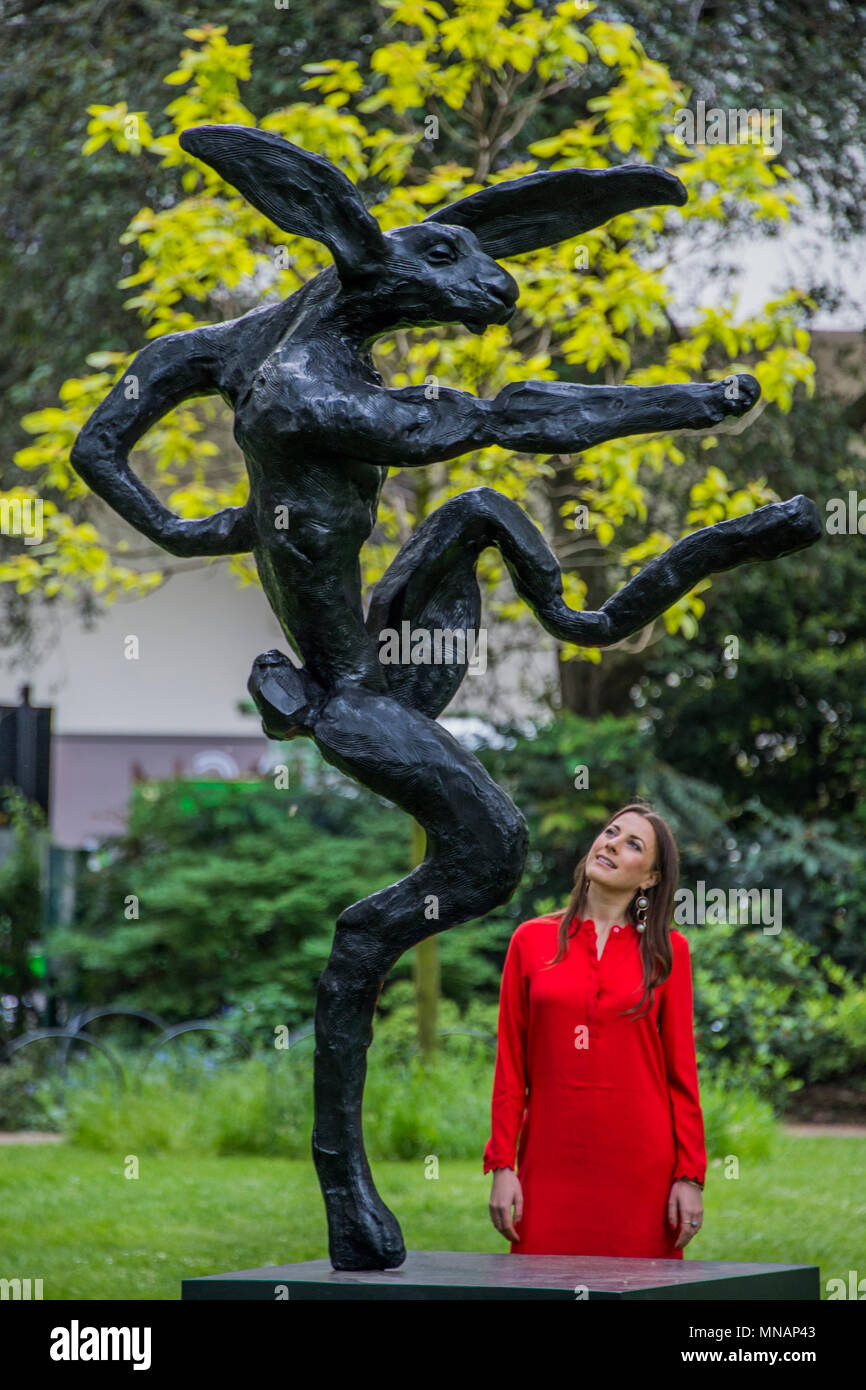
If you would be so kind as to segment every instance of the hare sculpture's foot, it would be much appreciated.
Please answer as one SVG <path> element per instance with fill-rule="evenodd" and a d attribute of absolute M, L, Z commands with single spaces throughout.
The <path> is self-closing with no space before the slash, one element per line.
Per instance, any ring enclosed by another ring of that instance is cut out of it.
<path fill-rule="evenodd" d="M 754 409 L 761 395 L 760 385 L 754 377 L 746 372 L 729 376 L 719 381 L 701 384 L 698 388 L 705 404 L 709 429 L 721 426 L 723 432 L 726 424 L 731 431 L 734 421 L 740 421 Z M 743 427 L 742 423 L 735 428 L 737 433 Z"/>
<path fill-rule="evenodd" d="M 406 1250 L 398 1220 L 378 1195 L 369 1173 L 362 1172 L 357 1164 L 345 1169 L 343 1177 L 335 1182 L 326 1173 L 333 1165 L 334 1155 L 313 1149 L 325 1201 L 329 1234 L 329 1255 L 333 1267 L 338 1270 L 375 1270 L 399 1267 L 406 1260 Z"/>
<path fill-rule="evenodd" d="M 319 710 L 326 694 L 305 668 L 296 666 L 283 654 L 273 649 L 255 658 L 247 687 L 262 717 L 263 730 L 268 737 L 280 740 L 311 733 Z"/>
<path fill-rule="evenodd" d="M 725 415 L 742 416 L 754 407 L 761 395 L 761 389 L 756 377 L 746 373 L 739 373 L 725 378 L 714 386 L 722 388 L 723 410 Z"/>
<path fill-rule="evenodd" d="M 357 1196 L 353 1193 L 329 1194 L 328 1205 L 329 1233 L 329 1255 L 333 1267 L 338 1270 L 372 1270 L 396 1268 L 403 1264 L 406 1258 L 406 1250 L 399 1224 L 391 1211 L 376 1197 L 376 1209 L 372 1211 L 368 1205 L 360 1211 L 357 1206 Z"/>

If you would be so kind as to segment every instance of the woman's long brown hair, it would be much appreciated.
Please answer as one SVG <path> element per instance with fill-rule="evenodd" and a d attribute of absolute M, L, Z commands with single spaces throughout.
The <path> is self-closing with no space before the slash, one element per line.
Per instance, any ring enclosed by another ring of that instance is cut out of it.
<path fill-rule="evenodd" d="M 651 823 L 655 832 L 657 850 L 654 868 L 660 872 L 659 881 L 645 891 L 649 904 L 646 914 L 646 928 L 640 937 L 640 949 L 643 968 L 644 990 L 639 1002 L 625 1013 L 636 1013 L 647 1000 L 643 1017 L 651 1010 L 655 988 L 668 979 L 672 966 L 672 949 L 670 939 L 670 925 L 679 877 L 679 854 L 674 837 L 667 823 L 649 803 L 631 803 L 619 809 L 606 823 L 606 828 L 628 812 L 638 813 Z M 588 850 L 577 864 L 574 875 L 574 886 L 558 929 L 557 953 L 549 965 L 555 965 L 567 956 L 569 938 L 576 934 L 582 920 L 589 882 L 585 873 Z M 637 925 L 635 903 L 642 890 L 637 889 L 626 911 L 626 922 Z M 574 930 L 570 932 L 569 927 L 573 922 Z"/>

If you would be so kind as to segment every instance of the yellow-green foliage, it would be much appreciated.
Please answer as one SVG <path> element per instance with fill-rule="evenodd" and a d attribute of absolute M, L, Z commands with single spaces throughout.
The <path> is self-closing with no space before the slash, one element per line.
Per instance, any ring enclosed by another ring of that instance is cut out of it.
<path fill-rule="evenodd" d="M 149 337 L 194 327 L 213 318 L 212 296 L 232 291 L 286 297 L 331 261 L 323 246 L 279 231 L 208 168 L 192 164 L 177 143 L 181 130 L 200 123 L 257 124 L 333 161 L 364 189 L 373 213 L 385 230 L 409 223 L 492 180 L 508 179 L 540 168 L 597 167 L 635 161 L 667 162 L 689 188 L 689 202 L 682 210 L 649 209 L 621 216 L 583 236 L 508 261 L 521 289 L 520 311 L 509 327 L 492 327 L 480 338 L 454 328 L 395 334 L 377 346 L 379 366 L 391 386 L 436 381 L 490 396 L 513 379 L 555 377 L 554 360 L 564 361 L 604 382 L 640 384 L 724 376 L 750 359 L 767 401 L 787 411 L 797 382 L 813 389 L 808 334 L 799 325 L 805 300 L 794 290 L 748 321 L 736 322 L 731 308 L 705 308 L 682 340 L 670 336 L 665 254 L 678 219 L 723 225 L 735 204 L 758 220 L 787 218 L 794 196 L 773 150 L 752 142 L 685 149 L 674 137 L 675 114 L 690 96 L 662 65 L 648 59 L 632 27 L 598 18 L 592 5 L 561 4 L 546 16 L 528 0 L 385 1 L 390 39 L 371 53 L 366 73 L 350 60 L 306 64 L 308 99 L 255 118 L 242 102 L 239 86 L 250 74 L 251 45 L 231 45 L 223 26 L 190 29 L 177 68 L 164 79 L 176 94 L 158 121 L 118 105 L 92 107 L 84 153 L 95 158 L 105 142 L 168 168 L 179 166 L 184 197 L 167 208 L 140 208 L 121 240 L 138 248 L 139 268 L 120 282 Z M 0 565 L 0 581 L 70 596 L 92 586 L 108 602 L 120 592 L 141 592 L 160 582 L 160 571 L 138 571 L 90 525 L 74 525 L 62 506 L 87 492 L 67 461 L 74 436 L 130 359 L 107 350 L 86 359 L 94 374 L 64 382 L 60 406 L 31 413 L 23 422 L 36 439 L 15 458 L 34 479 L 33 492 L 59 499 L 45 507 L 45 541 Z M 598 446 L 573 459 L 574 494 L 589 508 L 588 524 L 605 547 L 624 518 L 646 519 L 653 476 L 684 461 L 672 438 L 640 437 Z M 244 501 L 246 482 L 240 475 L 217 486 L 207 480 L 213 445 L 202 437 L 203 421 L 223 406 L 211 401 L 175 409 L 140 445 L 154 480 L 170 486 L 169 505 L 190 518 Z M 418 513 L 471 486 L 489 482 L 533 511 L 532 484 L 552 463 L 490 447 L 425 471 L 419 483 Z M 588 62 L 599 60 L 610 69 L 611 86 L 588 103 L 591 115 L 555 136 L 529 143 L 506 169 L 495 166 L 520 146 L 520 133 L 537 106 L 580 81 Z M 773 497 L 760 480 L 734 491 L 721 469 L 712 468 L 691 487 L 684 531 L 752 510 Z M 364 550 L 364 581 L 377 579 L 416 520 L 386 486 L 379 515 L 386 541 Z M 656 529 L 619 557 L 623 577 L 672 543 L 677 535 Z M 667 629 L 694 635 L 706 580 L 665 614 Z M 436 120 L 465 162 L 436 164 Z M 633 348 L 652 339 L 653 366 L 632 369 Z M 582 607 L 586 588 L 574 573 L 565 575 L 567 599 Z M 486 581 L 501 578 L 499 557 L 487 551 L 480 566 Z M 255 578 L 249 556 L 229 560 L 240 580 Z M 569 648 L 563 654 L 598 659 L 598 653 Z M 520 610 L 516 600 L 498 607 L 508 617 Z"/>

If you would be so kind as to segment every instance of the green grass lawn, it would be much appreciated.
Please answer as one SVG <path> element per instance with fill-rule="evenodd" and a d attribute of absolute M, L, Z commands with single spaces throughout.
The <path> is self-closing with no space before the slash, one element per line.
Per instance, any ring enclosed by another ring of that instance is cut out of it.
<path fill-rule="evenodd" d="M 138 1180 L 123 1177 L 123 1158 L 63 1145 L 0 1147 L 0 1277 L 43 1278 L 45 1299 L 178 1299 L 182 1277 L 324 1257 L 328 1253 L 324 1209 L 311 1161 L 229 1157 L 164 1156 L 141 1159 Z M 705 1196 L 705 1227 L 685 1252 L 688 1258 L 818 1264 L 824 1291 L 828 1278 L 866 1275 L 866 1140 L 857 1138 L 785 1138 L 780 1139 L 772 1160 L 742 1166 L 738 1180 L 725 1179 L 722 1164 L 710 1168 Z M 426 1180 L 423 1161 L 372 1164 L 379 1191 L 400 1218 L 407 1248 L 503 1252 L 509 1248 L 490 1224 L 486 1211 L 491 1179 L 480 1172 L 480 1162 L 441 1161 L 439 1179 Z"/>

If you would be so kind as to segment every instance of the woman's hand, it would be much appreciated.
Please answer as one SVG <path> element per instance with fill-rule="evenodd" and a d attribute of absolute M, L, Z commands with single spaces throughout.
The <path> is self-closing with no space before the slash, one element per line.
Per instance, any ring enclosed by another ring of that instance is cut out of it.
<path fill-rule="evenodd" d="M 506 1238 L 515 1242 L 520 1240 L 513 1226 L 511 1211 L 513 1204 L 514 1210 L 514 1221 L 521 1221 L 523 1210 L 523 1198 L 521 1185 L 513 1169 L 503 1168 L 494 1171 L 489 1210 L 491 1219 L 495 1227 Z"/>
<path fill-rule="evenodd" d="M 702 1223 L 703 1209 L 701 1189 L 694 1183 L 680 1179 L 672 1184 L 668 1202 L 668 1219 L 671 1226 L 678 1229 L 678 1235 L 675 1245 L 675 1249 L 683 1249 L 698 1231 Z M 691 1226 L 691 1222 L 698 1223 Z"/>

